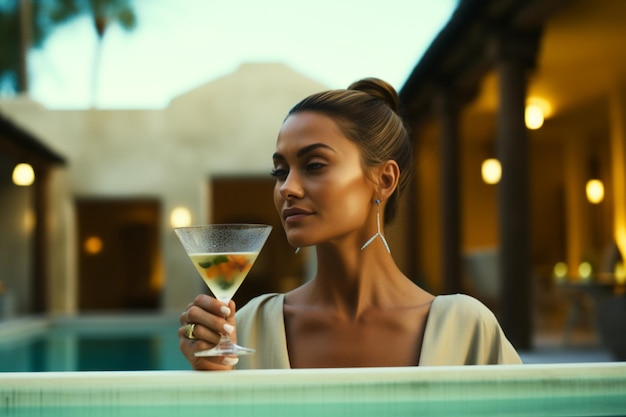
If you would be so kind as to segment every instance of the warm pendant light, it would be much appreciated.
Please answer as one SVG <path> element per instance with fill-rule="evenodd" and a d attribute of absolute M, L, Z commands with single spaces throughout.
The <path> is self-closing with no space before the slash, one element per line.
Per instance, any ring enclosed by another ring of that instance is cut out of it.
<path fill-rule="evenodd" d="M 172 228 L 189 226 L 191 223 L 191 214 L 189 209 L 185 207 L 179 206 L 173 209 L 170 214 L 170 224 Z"/>
<path fill-rule="evenodd" d="M 487 184 L 496 184 L 500 181 L 502 172 L 501 165 L 498 159 L 492 158 L 484 160 L 481 166 L 481 172 L 483 181 Z"/>
<path fill-rule="evenodd" d="M 598 204 L 602 202 L 604 197 L 604 186 L 602 181 L 597 179 L 592 179 L 587 182 L 586 187 L 586 193 L 587 199 L 590 203 L 594 204 Z"/>
<path fill-rule="evenodd" d="M 29 186 L 33 184 L 35 179 L 34 171 L 31 165 L 27 163 L 20 163 L 15 166 L 12 175 L 12 179 L 14 184 L 20 186 Z"/>

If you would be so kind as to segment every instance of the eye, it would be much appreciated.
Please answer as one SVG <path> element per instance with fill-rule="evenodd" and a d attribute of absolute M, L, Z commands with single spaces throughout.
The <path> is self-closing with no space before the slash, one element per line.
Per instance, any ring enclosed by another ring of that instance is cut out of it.
<path fill-rule="evenodd" d="M 312 162 L 308 164 L 307 163 L 306 170 L 310 172 L 314 171 L 318 171 L 326 167 L 327 166 L 323 163 L 317 162 Z"/>
<path fill-rule="evenodd" d="M 271 172 L 270 175 L 278 180 L 284 180 L 287 176 L 289 172 L 288 170 L 283 168 L 277 167 L 278 168 L 274 168 Z"/>

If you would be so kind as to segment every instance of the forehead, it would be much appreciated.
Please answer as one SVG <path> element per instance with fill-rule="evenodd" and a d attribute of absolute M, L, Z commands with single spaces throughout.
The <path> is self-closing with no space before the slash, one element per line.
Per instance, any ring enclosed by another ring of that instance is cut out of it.
<path fill-rule="evenodd" d="M 325 144 L 337 149 L 348 148 L 356 148 L 356 145 L 344 135 L 336 122 L 330 117 L 321 113 L 305 111 L 293 114 L 288 117 L 282 125 L 278 135 L 277 146 L 277 150 L 294 146 L 299 147 L 312 143 L 320 143 Z"/>

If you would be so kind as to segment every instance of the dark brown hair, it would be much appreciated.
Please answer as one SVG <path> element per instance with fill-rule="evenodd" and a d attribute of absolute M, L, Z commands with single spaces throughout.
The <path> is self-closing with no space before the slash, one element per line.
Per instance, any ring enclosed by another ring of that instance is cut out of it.
<path fill-rule="evenodd" d="M 396 215 L 399 196 L 409 183 L 412 163 L 412 151 L 407 130 L 399 113 L 399 101 L 397 93 L 391 85 L 377 78 L 365 78 L 351 84 L 347 89 L 331 90 L 314 94 L 302 100 L 289 111 L 288 115 L 306 111 L 319 112 L 332 118 L 338 125 L 344 135 L 360 147 L 364 168 L 377 166 L 389 160 L 393 160 L 399 165 L 400 177 L 398 186 L 389 199 L 384 214 L 384 224 L 390 223 Z"/>

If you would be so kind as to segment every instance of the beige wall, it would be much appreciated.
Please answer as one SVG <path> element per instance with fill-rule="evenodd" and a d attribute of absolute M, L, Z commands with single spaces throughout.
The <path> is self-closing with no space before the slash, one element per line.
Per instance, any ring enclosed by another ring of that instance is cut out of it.
<path fill-rule="evenodd" d="M 164 308 L 168 310 L 183 309 L 201 288 L 199 280 L 189 279 L 195 272 L 168 225 L 171 208 L 182 205 L 191 209 L 193 223 L 204 222 L 211 217 L 206 204 L 208 179 L 213 175 L 233 174 L 266 175 L 271 168 L 271 158 L 278 129 L 289 108 L 304 96 L 327 87 L 297 74 L 282 64 L 245 64 L 234 73 L 209 83 L 174 99 L 168 108 L 161 110 L 49 110 L 25 99 L 0 101 L 0 108 L 5 115 L 67 159 L 67 167 L 54 170 L 52 177 L 51 209 L 52 230 L 50 247 L 50 306 L 53 313 L 70 313 L 76 310 L 76 274 L 74 197 L 157 197 L 162 203 L 162 243 L 165 275 Z"/>

